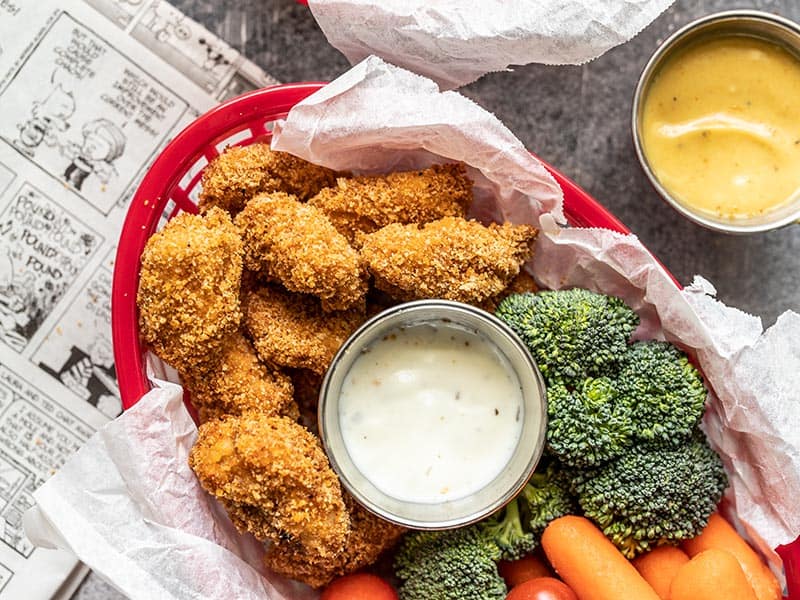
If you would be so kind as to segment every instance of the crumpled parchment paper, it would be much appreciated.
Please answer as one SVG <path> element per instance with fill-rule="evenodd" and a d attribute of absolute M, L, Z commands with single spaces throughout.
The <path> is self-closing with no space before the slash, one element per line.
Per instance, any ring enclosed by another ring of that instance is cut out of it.
<path fill-rule="evenodd" d="M 800 316 L 788 311 L 764 334 L 759 319 L 716 301 L 712 285 L 700 277 L 682 291 L 635 237 L 598 229 L 561 228 L 560 192 L 536 160 L 520 150 L 522 145 L 490 114 L 455 93 L 440 93 L 432 82 L 372 57 L 293 109 L 276 131 L 273 146 L 330 167 L 370 171 L 422 166 L 451 159 L 467 161 L 481 193 L 475 215 L 539 222 L 542 230 L 530 270 L 545 288 L 581 286 L 624 298 L 643 318 L 636 337 L 669 339 L 696 357 L 713 391 L 704 424 L 712 444 L 721 452 L 732 480 L 726 503 L 779 571 L 780 563 L 771 548 L 793 541 L 800 533 L 800 515 L 795 506 L 800 493 L 800 412 Z M 217 504 L 202 491 L 185 460 L 197 432 L 181 402 L 179 387 L 162 383 L 134 407 L 95 435 L 83 449 L 35 493 L 37 504 L 26 516 L 26 531 L 35 542 L 67 548 L 132 598 L 246 598 L 301 599 L 314 597 L 307 589 L 263 572 L 260 545 L 250 537 L 237 534 Z"/>
<path fill-rule="evenodd" d="M 674 0 L 419 0 L 309 0 L 309 7 L 329 42 L 338 49 L 354 64 L 371 55 L 376 55 L 391 63 L 433 79 L 445 89 L 453 89 L 474 81 L 486 73 L 505 70 L 510 66 L 533 63 L 558 64 L 582 64 L 631 39 L 671 5 Z"/>

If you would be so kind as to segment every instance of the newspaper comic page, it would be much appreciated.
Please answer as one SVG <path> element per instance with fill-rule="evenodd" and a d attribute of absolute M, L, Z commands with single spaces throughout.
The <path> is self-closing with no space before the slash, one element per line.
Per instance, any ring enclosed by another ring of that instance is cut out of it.
<path fill-rule="evenodd" d="M 0 0 L 0 307 L 0 600 L 50 598 L 79 565 L 72 556 L 32 546 L 22 531 L 21 516 L 32 503 L 31 493 L 69 457 L 98 427 L 121 411 L 113 358 L 110 325 L 111 282 L 117 239 L 128 203 L 150 162 L 178 131 L 219 100 L 276 82 L 233 50 L 162 0 Z"/>

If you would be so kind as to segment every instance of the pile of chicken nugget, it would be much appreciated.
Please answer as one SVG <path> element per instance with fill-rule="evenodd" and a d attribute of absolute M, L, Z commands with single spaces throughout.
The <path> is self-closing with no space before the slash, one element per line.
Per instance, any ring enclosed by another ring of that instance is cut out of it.
<path fill-rule="evenodd" d="M 537 231 L 529 225 L 484 224 L 465 218 L 473 198 L 472 184 L 461 164 L 436 165 L 424 170 L 359 177 L 319 167 L 288 154 L 271 151 L 267 143 L 229 148 L 204 169 L 198 215 L 180 213 L 150 238 L 142 255 L 138 299 L 141 335 L 154 353 L 177 370 L 202 423 L 189 462 L 203 487 L 223 504 L 236 527 L 266 543 L 265 564 L 274 572 L 319 588 L 335 577 L 370 565 L 399 540 L 405 530 L 369 513 L 346 493 L 330 466 L 316 433 L 318 395 L 322 378 L 339 346 L 369 317 L 399 302 L 428 298 L 446 298 L 491 310 L 509 293 L 536 289 L 521 267 L 530 258 Z"/>

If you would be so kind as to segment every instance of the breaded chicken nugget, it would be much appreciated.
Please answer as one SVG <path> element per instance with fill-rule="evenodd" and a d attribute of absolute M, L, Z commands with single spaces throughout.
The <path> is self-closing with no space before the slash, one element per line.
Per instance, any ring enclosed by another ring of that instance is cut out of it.
<path fill-rule="evenodd" d="M 336 230 L 322 212 L 286 194 L 278 192 L 271 194 L 261 194 L 252 199 L 235 220 L 245 246 L 244 263 L 249 270 L 257 271 L 291 291 L 315 295 L 321 300 L 323 311 L 344 310 L 363 303 L 367 288 L 366 274 L 360 262 L 358 254 Z"/>
<path fill-rule="evenodd" d="M 371 233 L 391 223 L 422 224 L 448 216 L 465 216 L 468 207 L 472 200 L 472 182 L 466 177 L 464 165 L 459 164 L 434 165 L 424 170 L 405 172 L 397 172 L 379 176 L 362 176 L 350 178 L 338 178 L 336 187 L 324 188 L 308 202 L 325 213 L 339 232 L 354 244 L 358 232 Z"/>
<path fill-rule="evenodd" d="M 238 415 L 248 411 L 257 411 L 269 416 L 285 415 L 296 419 L 299 415 L 299 410 L 293 399 L 293 386 L 288 374 L 261 362 L 250 343 L 238 330 L 226 339 L 216 358 L 207 368 L 195 369 L 181 374 L 182 382 L 190 392 L 192 405 L 196 408 L 201 422 L 227 415 Z"/>
<path fill-rule="evenodd" d="M 502 300 L 512 294 L 522 293 L 526 292 L 535 293 L 539 289 L 533 277 L 526 272 L 521 270 L 518 276 L 513 279 L 506 288 L 505 288 L 497 295 L 482 302 L 479 307 L 491 313 L 494 313 Z"/>
<path fill-rule="evenodd" d="M 477 222 L 457 217 L 446 217 L 423 226 L 392 224 L 362 238 L 361 254 L 374 278 L 375 286 L 401 301 L 425 298 L 441 298 L 477 304 L 500 293 L 519 273 L 522 263 L 530 257 L 537 230 L 527 225 L 493 224 L 487 227 Z"/>
<path fill-rule="evenodd" d="M 239 295 L 243 250 L 242 242 L 228 214 L 219 209 L 213 209 L 203 216 L 182 213 L 170 220 L 165 227 L 150 238 L 143 252 L 137 301 L 140 313 L 140 330 L 144 339 L 158 356 L 179 370 L 187 371 L 208 360 L 209 356 L 218 352 L 226 336 L 238 328 L 241 317 Z"/>
<path fill-rule="evenodd" d="M 316 437 L 288 417 L 272 417 L 253 412 L 204 423 L 200 426 L 197 440 L 190 453 L 189 462 L 204 489 L 222 501 L 235 525 L 242 531 L 248 531 L 261 540 L 293 542 L 315 555 L 325 558 L 339 556 L 350 533 L 350 523 L 339 483 Z"/>
<path fill-rule="evenodd" d="M 228 148 L 206 166 L 201 179 L 202 191 L 200 197 L 200 208 L 203 212 L 216 205 L 236 215 L 252 197 L 259 193 L 280 191 L 295 195 L 305 201 L 319 192 L 322 188 L 335 185 L 337 172 L 320 167 L 287 153 L 274 151 L 266 143 L 256 143 L 245 147 L 233 146 Z"/>
<path fill-rule="evenodd" d="M 317 374 L 324 373 L 341 344 L 353 333 L 364 319 L 363 310 L 355 309 L 325 314 L 314 297 L 288 293 L 275 287 L 266 287 L 246 295 L 243 306 L 243 324 L 261 360 L 283 367 L 308 369 Z"/>
<path fill-rule="evenodd" d="M 343 492 L 345 502 L 351 522 L 351 530 L 343 554 L 342 568 L 338 574 L 344 574 L 352 572 L 374 563 L 382 553 L 391 548 L 398 542 L 407 529 L 385 520 L 369 512 L 347 493 Z"/>
<path fill-rule="evenodd" d="M 322 557 L 309 553 L 307 549 L 296 543 L 282 541 L 268 547 L 265 557 L 265 565 L 271 570 L 281 575 L 304 582 L 316 588 L 324 586 L 335 577 L 350 573 L 375 563 L 382 553 L 393 547 L 407 530 L 382 519 L 370 513 L 345 493 L 345 498 L 351 522 L 351 531 L 342 553 L 332 557 Z"/>

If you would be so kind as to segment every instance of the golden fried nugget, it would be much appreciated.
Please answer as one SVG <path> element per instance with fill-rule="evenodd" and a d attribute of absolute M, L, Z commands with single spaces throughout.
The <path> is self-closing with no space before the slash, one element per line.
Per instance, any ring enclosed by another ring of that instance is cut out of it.
<path fill-rule="evenodd" d="M 288 417 L 273 417 L 253 412 L 210 421 L 200 426 L 197 440 L 190 453 L 189 462 L 204 489 L 219 499 L 225 506 L 231 519 L 240 531 L 248 531 L 261 540 L 294 542 L 307 551 L 323 558 L 339 556 L 350 533 L 349 518 L 338 479 L 332 470 L 317 438 Z"/>
<path fill-rule="evenodd" d="M 164 228 L 149 239 L 143 252 L 137 301 L 140 314 L 140 330 L 144 339 L 158 356 L 179 370 L 186 371 L 205 361 L 220 349 L 226 336 L 238 328 L 241 317 L 239 295 L 243 250 L 242 242 L 228 214 L 219 209 L 213 209 L 203 216 L 182 213 L 170 220 Z"/>
<path fill-rule="evenodd" d="M 344 574 L 352 572 L 374 563 L 382 553 L 391 548 L 398 542 L 407 529 L 378 517 L 367 510 L 344 491 L 343 495 L 350 519 L 351 529 L 343 554 L 343 565 L 339 574 Z"/>
<path fill-rule="evenodd" d="M 181 374 L 181 380 L 190 393 L 192 405 L 196 408 L 201 422 L 227 415 L 238 415 L 248 411 L 257 411 L 269 416 L 285 415 L 296 419 L 299 415 L 299 410 L 293 399 L 293 386 L 288 374 L 261 362 L 250 343 L 238 330 L 227 338 L 215 360 L 206 368 L 192 370 Z"/>
<path fill-rule="evenodd" d="M 252 199 L 235 220 L 245 246 L 244 263 L 249 270 L 257 271 L 291 291 L 315 295 L 321 300 L 323 311 L 344 310 L 363 303 L 367 288 L 366 273 L 361 264 L 358 254 L 336 230 L 322 212 L 286 194 L 285 193 L 261 194 Z"/>
<path fill-rule="evenodd" d="M 457 217 L 446 217 L 423 226 L 392 224 L 362 238 L 361 254 L 374 278 L 375 286 L 401 301 L 425 298 L 441 298 L 477 304 L 498 294 L 519 274 L 521 265 L 530 257 L 537 230 L 528 225 L 493 224 L 487 227 L 477 222 Z"/>
<path fill-rule="evenodd" d="M 317 300 L 310 296 L 289 293 L 274 287 L 265 287 L 246 295 L 243 305 L 243 324 L 257 351 L 262 360 L 283 367 L 308 369 L 318 374 L 324 373 L 341 344 L 354 332 L 364 319 L 364 311 L 359 309 L 329 313 L 323 312 Z"/>
<path fill-rule="evenodd" d="M 264 558 L 265 564 L 269 569 L 281 575 L 304 582 L 313 587 L 318 588 L 327 584 L 335 577 L 347 574 L 375 563 L 382 553 L 393 547 L 407 530 L 371 514 L 345 493 L 344 496 L 351 523 L 351 530 L 342 553 L 331 557 L 320 557 L 297 543 L 284 541 L 273 544 L 268 548 Z"/>
<path fill-rule="evenodd" d="M 526 272 L 521 270 L 518 276 L 511 281 L 508 286 L 501 291 L 501 293 L 480 303 L 479 307 L 488 312 L 494 313 L 502 300 L 510 295 L 527 292 L 534 293 L 539 289 L 533 277 Z"/>
<path fill-rule="evenodd" d="M 228 148 L 206 166 L 201 179 L 202 189 L 199 206 L 203 212 L 214 206 L 222 208 L 234 215 L 239 212 L 250 199 L 258 193 L 279 191 L 293 194 L 304 201 L 317 194 L 322 188 L 335 185 L 337 172 L 320 167 L 287 153 L 274 151 L 266 143 L 256 143 L 245 147 L 233 146 Z"/>
<path fill-rule="evenodd" d="M 466 177 L 464 165 L 459 164 L 433 165 L 425 170 L 391 173 L 387 175 L 338 178 L 336 187 L 325 188 L 309 200 L 309 204 L 317 207 L 325 213 L 336 228 L 350 243 L 354 243 L 358 232 L 371 233 L 391 223 L 422 224 L 448 216 L 465 216 L 468 207 L 472 200 L 472 182 Z"/>

